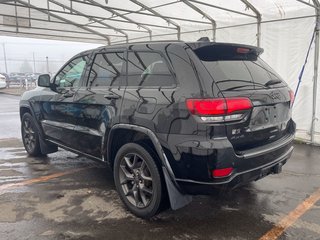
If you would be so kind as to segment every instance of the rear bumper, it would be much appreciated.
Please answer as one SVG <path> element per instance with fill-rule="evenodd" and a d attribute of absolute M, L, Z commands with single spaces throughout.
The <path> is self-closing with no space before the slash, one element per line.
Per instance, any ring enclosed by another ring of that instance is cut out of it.
<path fill-rule="evenodd" d="M 215 193 L 217 189 L 226 188 L 234 188 L 239 186 L 244 185 L 250 182 L 258 180 L 270 174 L 274 174 L 279 173 L 282 167 L 287 161 L 290 158 L 293 151 L 293 145 L 288 150 L 278 157 L 272 161 L 262 165 L 257 166 L 253 168 L 235 172 L 230 176 L 226 178 L 220 179 L 217 181 L 197 181 L 189 179 L 176 179 L 181 188 L 185 193 L 192 194 L 206 194 Z"/>
<path fill-rule="evenodd" d="M 182 144 L 175 144 L 176 148 L 165 152 L 169 157 L 169 162 L 175 176 L 175 179 L 183 192 L 190 194 L 200 194 L 207 193 L 209 189 L 224 187 L 233 188 L 246 183 L 257 180 L 269 174 L 279 172 L 279 167 L 285 164 L 290 157 L 293 151 L 293 143 L 295 128 L 294 122 L 291 130 L 282 138 L 272 143 L 266 144 L 260 147 L 236 153 L 228 138 L 224 137 L 209 139 L 201 137 L 197 139 L 192 135 L 188 140 L 188 136 L 184 136 Z M 214 178 L 210 175 L 213 169 L 229 168 L 230 166 L 234 169 L 230 176 L 221 178 Z M 175 142 L 178 143 L 179 136 L 175 136 Z"/>

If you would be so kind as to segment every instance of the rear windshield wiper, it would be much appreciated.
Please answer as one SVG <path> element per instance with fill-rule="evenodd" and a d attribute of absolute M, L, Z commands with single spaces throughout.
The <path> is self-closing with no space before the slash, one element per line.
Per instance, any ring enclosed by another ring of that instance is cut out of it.
<path fill-rule="evenodd" d="M 233 90 L 245 87 L 251 87 L 255 88 L 260 87 L 265 87 L 265 85 L 264 84 L 256 83 L 251 81 L 245 80 L 237 80 L 231 79 L 233 80 L 228 80 L 224 79 L 226 80 L 221 80 L 216 82 L 216 83 L 218 86 L 223 84 L 224 83 L 237 82 L 244 83 L 248 83 L 250 84 L 245 84 L 237 86 L 230 87 L 226 89 L 223 89 L 223 91 L 233 91 Z"/>
<path fill-rule="evenodd" d="M 259 85 L 255 86 L 257 85 L 240 85 L 242 86 L 238 86 L 227 88 L 228 89 L 223 89 L 223 91 L 232 91 L 240 88 L 249 87 L 254 87 L 255 90 L 257 86 L 258 87 L 261 87 Z M 251 90 L 252 88 L 251 89 L 249 88 L 248 90 Z"/>
<path fill-rule="evenodd" d="M 269 80 L 266 84 L 265 82 L 265 85 L 267 88 L 268 86 L 277 84 L 282 83 L 282 81 L 277 79 L 273 80 Z"/>
<path fill-rule="evenodd" d="M 219 84 L 225 83 L 228 82 L 226 83 L 234 82 L 247 83 L 256 85 L 265 86 L 264 84 L 258 83 L 252 81 L 246 80 L 242 80 L 228 79 L 224 79 L 222 80 L 217 81 L 214 83 Z"/>

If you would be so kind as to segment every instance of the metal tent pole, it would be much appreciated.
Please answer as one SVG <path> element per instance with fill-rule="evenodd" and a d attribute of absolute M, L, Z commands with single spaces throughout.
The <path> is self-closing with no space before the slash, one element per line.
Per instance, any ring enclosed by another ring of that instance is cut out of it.
<path fill-rule="evenodd" d="M 257 22 L 257 46 L 260 47 L 261 45 L 261 28 L 262 16 L 261 14 L 254 5 L 253 5 L 247 0 L 241 0 L 244 4 L 256 14 Z"/>
<path fill-rule="evenodd" d="M 151 42 L 152 40 L 152 30 L 144 25 L 145 24 L 138 23 L 132 19 L 119 13 L 111 8 L 111 9 L 102 8 L 105 6 L 94 0 L 86 0 L 89 2 L 93 4 L 95 4 L 106 11 L 108 11 L 112 13 L 112 14 L 117 16 L 126 20 L 130 23 L 136 24 L 140 29 L 140 27 L 146 30 L 147 30 L 149 36 Z M 71 2 L 72 4 L 72 1 Z"/>
<path fill-rule="evenodd" d="M 319 32 L 320 16 L 318 12 L 317 16 L 316 21 L 315 40 L 314 39 L 315 44 L 314 63 L 314 68 L 313 87 L 313 91 L 312 114 L 311 133 L 311 143 L 314 143 L 315 127 L 315 123 L 317 119 L 316 113 L 317 103 L 317 85 L 318 75 L 319 55 Z M 317 10 L 318 11 L 319 13 L 319 10 Z"/>
<path fill-rule="evenodd" d="M 49 75 L 49 60 L 47 55 L 46 57 L 46 70 Z"/>
<path fill-rule="evenodd" d="M 177 33 L 177 39 L 180 40 L 181 36 L 181 28 L 178 24 L 171 20 L 171 18 L 166 17 L 161 14 L 150 7 L 142 3 L 137 0 L 129 0 L 132 2 L 146 10 L 150 12 L 156 16 L 163 19 L 163 20 L 167 21 L 168 24 L 171 24 L 176 27 Z"/>
<path fill-rule="evenodd" d="M 249 14 L 243 12 L 237 11 L 227 8 L 222 7 L 208 3 L 206 3 L 211 1 L 204 2 L 196 0 L 188 0 L 188 1 L 199 4 L 210 7 L 218 9 L 225 11 L 230 12 L 241 15 L 255 18 L 257 16 Z"/>
<path fill-rule="evenodd" d="M 320 20 L 320 4 L 318 0 L 313 0 L 314 5 L 317 7 L 316 10 L 316 17 L 315 36 L 315 41 L 314 39 L 315 44 L 314 63 L 314 68 L 313 87 L 313 98 L 312 115 L 311 132 L 310 130 L 311 137 L 311 141 L 312 145 L 314 143 L 315 127 L 315 122 L 317 119 L 316 115 L 317 101 L 317 85 L 318 75 L 319 55 L 319 40 Z"/>
<path fill-rule="evenodd" d="M 202 15 L 203 17 L 208 19 L 211 22 L 212 26 L 212 31 L 213 37 L 212 39 L 215 43 L 216 39 L 216 30 L 217 26 L 216 22 L 211 16 L 207 14 L 199 8 L 193 4 L 188 0 L 181 0 L 182 2 L 191 8 L 195 11 Z"/>
<path fill-rule="evenodd" d="M 310 3 L 306 2 L 303 0 L 295 0 L 301 3 L 309 6 L 316 9 L 318 8 L 314 5 Z"/>
<path fill-rule="evenodd" d="M 311 142 L 314 143 L 315 127 L 315 122 L 318 120 L 316 115 L 317 103 L 317 86 L 318 74 L 319 56 L 319 26 L 317 26 L 317 28 L 315 38 L 315 50 L 314 65 L 314 69 L 313 88 L 313 103 L 312 116 L 311 135 Z M 318 15 L 317 20 L 317 25 L 319 25 L 319 21 L 320 19 Z"/>
<path fill-rule="evenodd" d="M 54 0 L 47 0 L 50 2 L 54 4 L 77 14 L 88 19 L 90 22 L 90 20 L 100 24 L 110 29 L 113 29 L 116 33 L 118 32 L 125 36 L 127 42 L 129 41 L 129 37 L 127 33 L 122 30 L 111 25 L 105 23 L 94 17 L 89 17 L 84 13 L 80 11 L 73 9 L 70 8 L 70 7 L 59 2 Z M 109 45 L 112 43 L 108 42 Z"/>
<path fill-rule="evenodd" d="M 33 51 L 33 73 L 37 72 L 36 71 L 36 67 L 35 58 L 35 54 Z"/>
<path fill-rule="evenodd" d="M 55 18 L 67 23 L 68 23 L 82 29 L 104 38 L 104 40 L 105 38 L 110 46 L 110 37 L 94 30 L 90 29 L 89 27 L 83 26 L 78 23 L 74 21 L 69 20 L 66 18 L 62 17 L 59 15 L 51 13 L 50 12 L 49 10 L 37 9 L 40 12 L 51 15 L 52 16 Z M 32 8 L 36 8 L 36 6 L 34 5 L 29 4 L 21 0 L 17 0 L 15 1 L 25 6 L 31 7 Z"/>
<path fill-rule="evenodd" d="M 7 60 L 6 54 L 5 43 L 2 43 L 3 47 L 3 52 L 5 67 L 5 72 L 8 73 Z"/>

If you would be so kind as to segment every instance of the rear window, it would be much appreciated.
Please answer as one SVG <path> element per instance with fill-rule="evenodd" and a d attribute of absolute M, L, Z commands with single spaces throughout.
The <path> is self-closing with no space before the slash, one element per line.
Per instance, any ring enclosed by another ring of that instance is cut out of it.
<path fill-rule="evenodd" d="M 282 87 L 286 85 L 278 74 L 262 60 L 258 57 L 258 53 L 251 49 L 240 47 L 233 47 L 227 48 L 227 51 L 221 51 L 221 49 L 215 49 L 214 45 L 209 47 L 211 48 L 206 47 L 206 51 L 199 51 L 195 50 L 196 54 L 202 62 L 220 89 L 221 91 L 255 89 L 271 87 Z M 265 85 L 271 80 L 280 80 L 281 82 L 267 86 Z M 226 50 L 225 45 L 223 50 Z"/>

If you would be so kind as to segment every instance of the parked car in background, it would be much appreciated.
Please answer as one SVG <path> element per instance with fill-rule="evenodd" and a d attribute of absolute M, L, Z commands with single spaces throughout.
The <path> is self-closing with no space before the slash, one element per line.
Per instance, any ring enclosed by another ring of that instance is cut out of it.
<path fill-rule="evenodd" d="M 6 73 L 0 72 L 1 75 L 5 76 L 6 80 L 9 80 L 9 75 Z"/>
<path fill-rule="evenodd" d="M 23 85 L 25 84 L 25 80 L 26 78 L 25 73 L 15 72 L 11 73 L 10 74 L 10 84 L 23 84 Z"/>
<path fill-rule="evenodd" d="M 0 89 L 6 88 L 7 86 L 6 77 L 4 75 L 0 74 Z"/>
<path fill-rule="evenodd" d="M 25 75 L 25 79 L 28 83 L 28 85 L 32 85 L 30 86 L 35 85 L 36 87 L 38 77 L 42 74 L 40 73 L 26 73 Z"/>
<path fill-rule="evenodd" d="M 28 84 L 36 84 L 36 82 L 38 78 L 41 73 L 26 73 L 12 72 L 14 73 L 10 73 L 9 82 L 11 84 L 20 84 L 24 86 L 26 83 L 27 80 Z"/>
<path fill-rule="evenodd" d="M 280 76 L 259 57 L 263 49 L 247 45 L 202 41 L 186 43 L 179 41 L 137 43 L 109 46 L 83 52 L 75 56 L 63 66 L 51 80 L 48 74 L 40 76 L 38 82 L 39 88 L 23 93 L 20 102 L 20 109 L 22 140 L 27 152 L 34 156 L 55 152 L 58 146 L 66 149 L 109 164 L 113 170 L 114 182 L 121 199 L 128 209 L 139 217 L 148 218 L 156 214 L 169 198 L 172 209 L 180 208 L 190 201 L 190 194 L 210 193 L 215 187 L 231 188 L 257 180 L 271 174 L 280 173 L 283 166 L 291 156 L 295 131 L 295 124 L 291 117 L 294 94 Z"/>
<path fill-rule="evenodd" d="M 32 82 L 33 80 L 33 73 L 25 73 L 25 78 L 28 82 Z"/>
<path fill-rule="evenodd" d="M 32 81 L 35 82 L 39 79 L 37 78 L 43 73 L 33 73 L 31 76 Z"/>
<path fill-rule="evenodd" d="M 6 78 L 6 81 L 7 89 L 10 85 L 10 78 L 8 74 L 6 73 L 0 73 L 2 75 Z"/>

